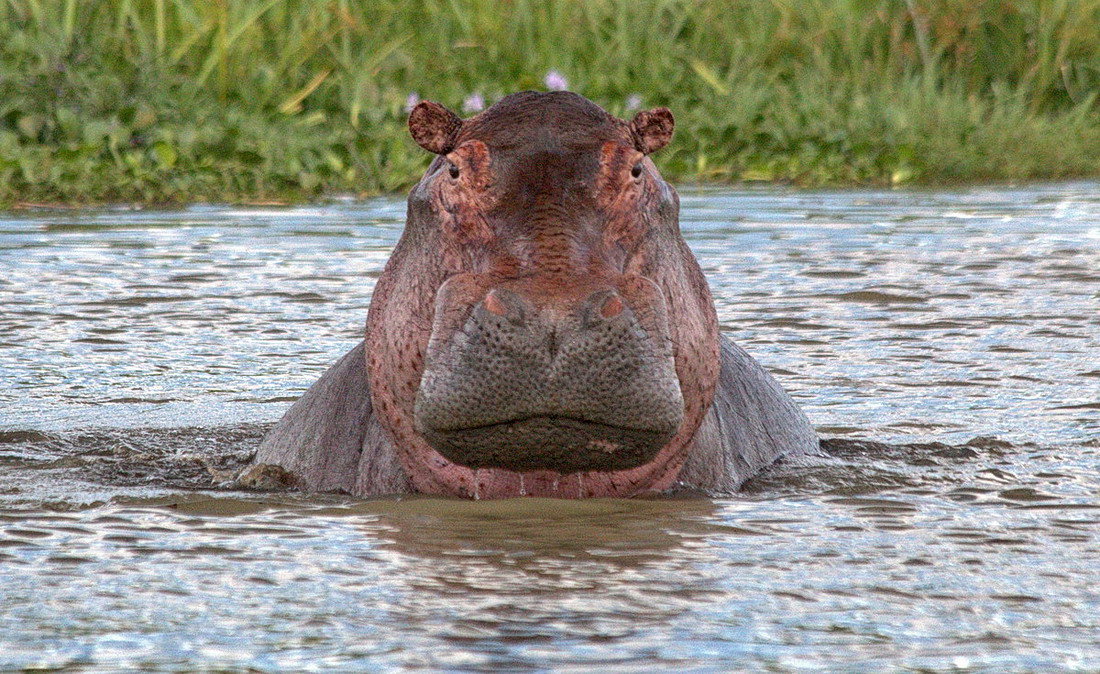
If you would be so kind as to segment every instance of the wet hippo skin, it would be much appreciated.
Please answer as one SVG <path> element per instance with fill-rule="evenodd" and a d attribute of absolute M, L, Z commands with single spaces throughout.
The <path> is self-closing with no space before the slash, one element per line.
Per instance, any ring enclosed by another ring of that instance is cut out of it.
<path fill-rule="evenodd" d="M 463 121 L 437 103 L 423 102 L 410 114 L 410 132 L 418 144 L 438 156 L 410 195 L 406 228 L 374 290 L 364 340 L 324 374 L 267 435 L 241 484 L 262 486 L 276 473 L 280 483 L 311 491 L 341 491 L 361 496 L 415 492 L 476 498 L 628 496 L 682 488 L 728 492 L 780 457 L 819 452 L 815 431 L 787 394 L 749 355 L 720 334 L 708 285 L 678 229 L 678 197 L 647 156 L 670 142 L 674 118 L 663 108 L 640 112 L 629 122 L 615 118 L 582 97 L 565 92 L 511 94 L 478 116 Z"/>

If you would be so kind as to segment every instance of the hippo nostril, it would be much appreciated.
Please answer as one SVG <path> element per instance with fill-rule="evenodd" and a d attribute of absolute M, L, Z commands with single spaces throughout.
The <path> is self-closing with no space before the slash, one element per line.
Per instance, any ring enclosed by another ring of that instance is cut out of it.
<path fill-rule="evenodd" d="M 621 297 L 615 290 L 604 290 L 593 293 L 586 301 L 582 312 L 584 328 L 592 328 L 610 321 L 614 320 L 626 312 L 626 306 Z"/>
<path fill-rule="evenodd" d="M 600 315 L 607 320 L 615 317 L 622 313 L 624 306 L 620 297 L 616 294 L 606 299 L 603 304 L 600 310 Z"/>
<path fill-rule="evenodd" d="M 487 310 L 492 313 L 503 317 L 507 315 L 507 307 L 500 298 L 496 290 L 491 290 L 485 298 L 484 305 Z"/>
<path fill-rule="evenodd" d="M 486 312 L 506 319 L 516 325 L 522 324 L 526 313 L 523 300 L 513 292 L 503 289 L 497 288 L 489 291 L 482 302 L 482 306 Z"/>

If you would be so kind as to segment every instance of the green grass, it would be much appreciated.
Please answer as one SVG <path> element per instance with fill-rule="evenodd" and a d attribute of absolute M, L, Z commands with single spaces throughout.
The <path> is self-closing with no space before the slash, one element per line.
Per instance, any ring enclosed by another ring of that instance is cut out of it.
<path fill-rule="evenodd" d="M 0 204 L 41 201 L 60 202 L 305 199 L 329 192 L 369 193 L 402 189 L 416 179 L 429 159 L 406 134 L 404 106 L 411 91 L 461 110 L 465 97 L 478 92 L 490 102 L 511 91 L 543 87 L 547 71 L 560 71 L 572 88 L 624 117 L 632 95 L 646 107 L 669 105 L 677 116 L 677 138 L 657 159 L 669 178 L 708 181 L 775 180 L 811 185 L 885 184 L 1057 178 L 1100 175 L 1100 0 L 843 0 L 703 2 L 684 0 L 416 0 L 0 0 Z"/>

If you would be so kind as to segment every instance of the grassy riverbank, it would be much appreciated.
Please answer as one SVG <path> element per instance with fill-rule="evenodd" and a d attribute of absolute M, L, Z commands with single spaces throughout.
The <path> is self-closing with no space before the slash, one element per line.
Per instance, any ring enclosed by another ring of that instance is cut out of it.
<path fill-rule="evenodd" d="M 851 0 L 696 2 L 685 0 L 416 1 L 272 0 L 6 0 L 0 7 L 0 203 L 302 199 L 328 192 L 366 193 L 404 188 L 419 175 L 428 157 L 407 138 L 404 109 L 412 93 L 462 109 L 516 90 L 564 84 L 625 117 L 634 106 L 669 105 L 676 113 L 678 138 L 657 158 L 667 175 L 683 181 L 785 180 L 805 184 L 874 184 L 1059 178 L 1100 174 L 1100 0 L 983 1 L 953 0 Z"/>

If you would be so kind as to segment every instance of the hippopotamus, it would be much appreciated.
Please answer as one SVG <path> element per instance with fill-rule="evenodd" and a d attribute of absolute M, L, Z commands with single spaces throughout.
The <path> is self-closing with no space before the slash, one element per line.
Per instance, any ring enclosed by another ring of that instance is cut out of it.
<path fill-rule="evenodd" d="M 274 471 L 286 485 L 309 491 L 337 491 L 359 496 L 416 493 L 472 498 L 537 497 L 627 497 L 682 489 L 715 493 L 731 491 L 781 457 L 819 453 L 819 441 L 811 424 L 780 385 L 748 354 L 719 332 L 715 308 L 704 274 L 678 229 L 678 193 L 663 179 L 649 156 L 671 142 L 675 119 L 666 107 L 640 111 L 628 122 L 571 92 L 512 93 L 476 116 L 464 120 L 438 102 L 422 101 L 409 113 L 408 128 L 416 144 L 436 156 L 409 195 L 406 226 L 375 287 L 368 311 L 364 339 L 325 373 L 266 435 L 241 482 L 259 484 Z"/>

